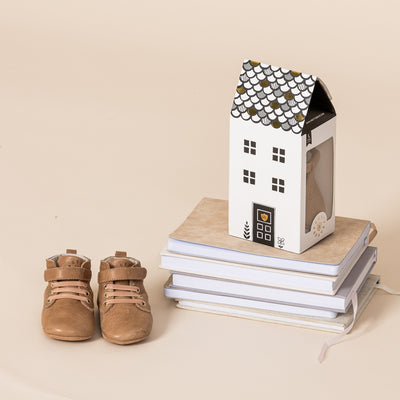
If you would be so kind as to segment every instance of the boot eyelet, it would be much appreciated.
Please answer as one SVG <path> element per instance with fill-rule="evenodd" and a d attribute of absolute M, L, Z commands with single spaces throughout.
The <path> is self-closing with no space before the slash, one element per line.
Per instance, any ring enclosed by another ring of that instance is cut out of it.
<path fill-rule="evenodd" d="M 107 298 L 107 293 L 104 293 L 104 297 Z"/>
<path fill-rule="evenodd" d="M 51 282 L 50 287 L 53 288 L 54 286 L 53 282 L 52 284 Z"/>
<path fill-rule="evenodd" d="M 86 292 L 86 296 L 89 296 L 89 292 Z"/>
<path fill-rule="evenodd" d="M 138 293 L 140 293 L 140 288 L 137 288 L 136 291 Z"/>
<path fill-rule="evenodd" d="M 140 304 L 143 306 L 147 305 L 146 304 L 144 301 Z"/>
<path fill-rule="evenodd" d="M 107 284 L 104 284 L 104 289 L 107 289 Z"/>
<path fill-rule="evenodd" d="M 49 304 L 51 302 L 50 298 L 48 298 L 47 301 Z"/>
<path fill-rule="evenodd" d="M 87 301 L 90 305 L 91 302 L 90 299 L 87 299 Z"/>
<path fill-rule="evenodd" d="M 103 305 L 106 306 L 107 306 L 107 302 L 104 302 Z"/>

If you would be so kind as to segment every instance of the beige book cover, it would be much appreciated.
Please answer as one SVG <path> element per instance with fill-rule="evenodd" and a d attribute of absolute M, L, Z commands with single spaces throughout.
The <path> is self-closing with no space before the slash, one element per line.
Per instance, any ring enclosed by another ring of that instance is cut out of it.
<path fill-rule="evenodd" d="M 209 198 L 203 198 L 182 224 L 169 236 L 173 239 L 252 254 L 289 260 L 321 264 L 339 265 L 354 246 L 370 223 L 369 221 L 342 217 L 336 217 L 336 223 L 335 232 L 303 253 L 297 254 L 232 236 L 228 235 L 228 201 Z M 370 236 L 370 242 L 376 233 L 376 229 Z"/>
<path fill-rule="evenodd" d="M 330 318 L 302 316 L 291 314 L 258 310 L 259 309 L 253 309 L 210 303 L 195 301 L 189 301 L 176 299 L 178 308 L 215 314 L 262 321 L 294 326 L 334 332 L 343 332 L 351 323 L 354 317 L 352 306 L 345 314 L 340 314 L 335 318 Z M 358 294 L 358 311 L 356 317 L 356 321 L 365 309 L 376 290 L 376 285 L 381 278 L 377 275 L 370 274 Z M 166 288 L 170 283 L 170 279 L 166 282 Z"/>

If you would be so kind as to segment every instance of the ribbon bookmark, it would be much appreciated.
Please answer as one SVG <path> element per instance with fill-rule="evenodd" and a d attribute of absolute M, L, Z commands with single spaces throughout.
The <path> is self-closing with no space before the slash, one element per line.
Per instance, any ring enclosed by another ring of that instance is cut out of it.
<path fill-rule="evenodd" d="M 400 291 L 397 291 L 392 289 L 385 285 L 381 283 L 377 283 L 376 286 L 377 289 L 380 289 L 390 294 L 395 295 L 400 295 Z"/>
<path fill-rule="evenodd" d="M 358 307 L 358 298 L 357 293 L 354 293 L 351 298 L 353 309 L 353 318 L 351 324 L 341 333 L 333 337 L 325 342 L 322 347 L 318 360 L 321 364 L 324 359 L 327 351 L 331 346 L 332 346 L 339 342 L 345 335 L 351 331 L 354 325 L 355 321 L 357 317 Z M 381 283 L 376 283 L 375 287 L 388 293 L 394 295 L 400 295 L 400 291 L 396 291 Z"/>
<path fill-rule="evenodd" d="M 351 324 L 341 333 L 327 340 L 323 345 L 321 351 L 319 355 L 318 360 L 321 364 L 324 359 L 327 351 L 331 346 L 332 346 L 338 343 L 345 335 L 351 331 L 354 325 L 357 316 L 358 308 L 358 296 L 356 292 L 352 295 L 351 302 L 352 300 L 353 314 L 353 318 Z"/>

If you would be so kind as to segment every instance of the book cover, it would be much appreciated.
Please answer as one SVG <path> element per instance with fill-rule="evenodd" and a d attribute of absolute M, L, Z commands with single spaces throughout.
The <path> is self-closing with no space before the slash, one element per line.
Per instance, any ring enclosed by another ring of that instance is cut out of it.
<path fill-rule="evenodd" d="M 354 316 L 352 306 L 345 314 L 338 314 L 336 318 L 331 318 L 302 316 L 291 314 L 263 311 L 255 309 L 231 306 L 194 301 L 179 300 L 176 307 L 188 310 L 197 311 L 227 316 L 237 317 L 241 318 L 282 324 L 286 325 L 313 329 L 334 332 L 342 332 L 352 323 Z M 380 277 L 376 275 L 370 274 L 358 295 L 358 312 L 356 316 L 356 320 L 359 318 L 373 296 L 376 290 L 376 285 L 379 281 Z"/>
<path fill-rule="evenodd" d="M 205 258 L 170 252 L 166 249 L 161 251 L 161 261 L 160 268 L 168 270 L 172 273 L 182 273 L 236 281 L 258 285 L 262 285 L 329 295 L 334 295 L 338 290 L 355 263 L 361 256 L 365 250 L 364 246 L 359 253 L 355 253 L 354 258 L 347 268 L 342 270 L 339 275 L 335 276 L 301 272 L 260 266 Z"/>
<path fill-rule="evenodd" d="M 358 291 L 375 264 L 377 256 L 376 248 L 368 247 L 348 276 L 335 296 L 291 290 L 269 286 L 255 285 L 220 279 L 215 279 L 185 274 L 173 274 L 170 288 L 172 289 L 192 291 L 229 297 L 242 298 L 259 301 L 272 302 L 296 306 L 310 307 L 344 313 L 350 305 L 352 294 Z"/>
<path fill-rule="evenodd" d="M 297 254 L 228 235 L 228 202 L 223 200 L 204 198 L 200 202 L 186 219 L 170 236 L 168 243 L 168 251 L 195 256 L 218 259 L 233 262 L 240 262 L 255 265 L 336 276 L 354 259 L 355 253 L 359 252 L 369 243 L 370 221 L 341 217 L 336 217 L 336 227 L 335 232 L 302 254 Z"/>

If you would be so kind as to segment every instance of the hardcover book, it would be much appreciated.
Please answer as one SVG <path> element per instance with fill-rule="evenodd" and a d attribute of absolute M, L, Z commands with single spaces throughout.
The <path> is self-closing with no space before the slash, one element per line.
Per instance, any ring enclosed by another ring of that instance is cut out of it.
<path fill-rule="evenodd" d="M 228 280 L 251 284 L 268 286 L 301 291 L 331 295 L 336 294 L 346 277 L 346 271 L 342 271 L 338 276 L 333 276 L 299 272 L 239 263 L 229 262 L 192 256 L 171 252 L 165 249 L 161 253 L 161 263 L 160 268 L 168 270 L 172 273 L 181 273 Z M 353 262 L 349 264 L 348 270 L 351 270 L 353 265 L 365 250 L 364 246 L 360 253 L 355 257 Z"/>
<path fill-rule="evenodd" d="M 376 234 L 376 230 L 369 221 L 342 217 L 336 217 L 336 225 L 335 232 L 312 247 L 302 254 L 297 254 L 261 244 L 240 239 L 228 234 L 228 202 L 223 200 L 204 198 L 200 202 L 186 219 L 170 236 L 168 242 L 168 251 L 175 253 L 204 258 L 286 270 L 334 276 L 341 274 L 342 281 L 368 244 Z"/>
<path fill-rule="evenodd" d="M 354 316 L 352 306 L 345 314 L 338 314 L 335 318 L 315 317 L 304 315 L 298 315 L 279 312 L 263 311 L 258 309 L 211 303 L 198 301 L 184 300 L 179 300 L 177 304 L 178 308 L 215 314 L 256 320 L 294 326 L 334 332 L 343 332 L 352 323 Z M 376 286 L 379 281 L 380 277 L 376 275 L 370 274 L 365 283 L 358 294 L 358 311 L 355 317 L 356 321 L 360 316 L 369 302 L 376 290 Z"/>
<path fill-rule="evenodd" d="M 192 298 L 199 297 L 198 293 L 202 293 L 202 299 L 207 302 L 207 295 L 225 296 L 224 301 L 229 303 L 228 299 L 237 298 L 233 303 L 238 304 L 239 299 L 245 299 L 263 302 L 263 301 L 303 307 L 309 307 L 343 313 L 347 311 L 350 305 L 352 295 L 359 290 L 362 285 L 375 264 L 377 257 L 376 252 L 376 248 L 368 247 L 356 264 L 340 288 L 336 295 L 326 295 L 285 289 L 281 288 L 249 284 L 226 280 L 174 273 L 172 276 L 172 281 L 166 294 L 168 298 L 174 290 L 186 291 L 186 298 Z"/>

